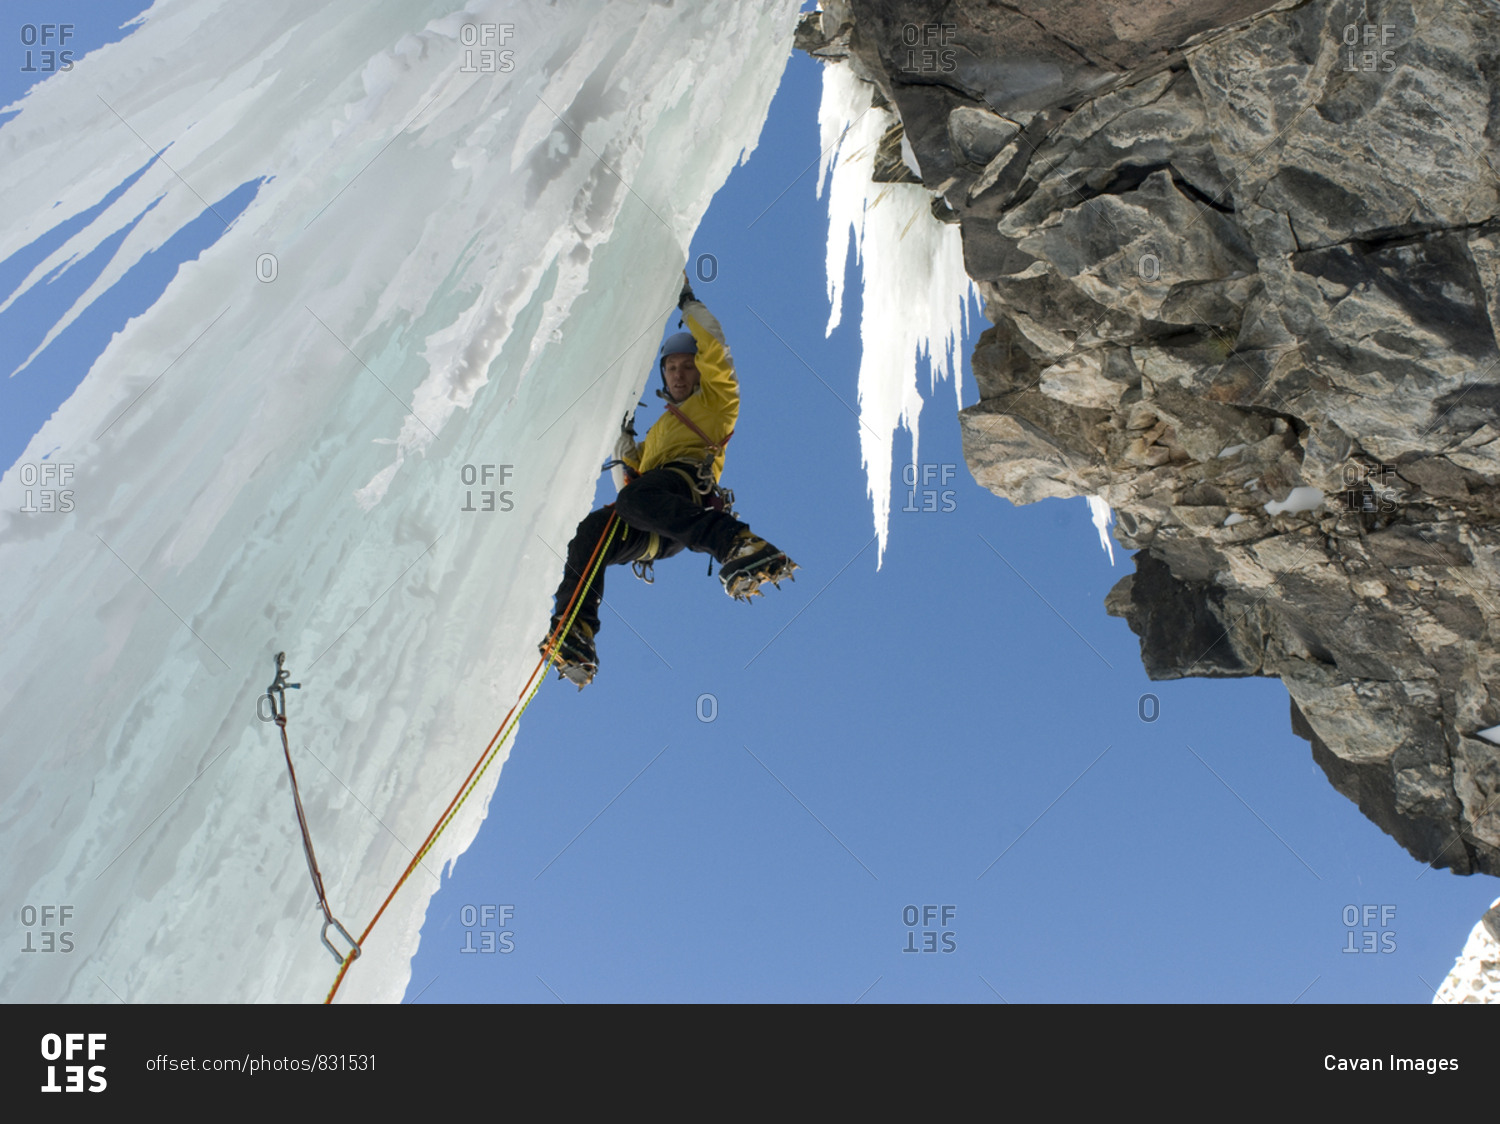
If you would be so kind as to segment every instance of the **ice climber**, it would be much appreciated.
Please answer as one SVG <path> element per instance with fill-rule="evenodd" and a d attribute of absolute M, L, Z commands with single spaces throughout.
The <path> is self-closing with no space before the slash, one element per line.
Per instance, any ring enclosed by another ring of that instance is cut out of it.
<path fill-rule="evenodd" d="M 688 550 L 710 554 L 720 565 L 720 578 L 729 596 L 747 602 L 765 581 L 777 585 L 797 567 L 782 552 L 753 533 L 732 511 L 733 493 L 718 487 L 726 447 L 739 415 L 739 389 L 731 357 L 718 322 L 695 296 L 685 277 L 678 305 L 689 331 L 670 336 L 661 347 L 659 362 L 665 411 L 639 444 L 628 416 L 616 447 L 615 478 L 620 489 L 615 502 L 589 514 L 580 523 L 568 548 L 564 575 L 555 595 L 551 628 L 539 648 L 545 657 L 555 646 L 559 673 L 583 688 L 597 672 L 595 638 L 600 627 L 598 611 L 603 593 L 605 565 L 632 563 L 647 581 L 651 563 Z M 591 557 L 605 535 L 612 507 L 618 524 L 592 580 L 581 594 L 572 626 L 559 638 L 576 585 L 587 576 Z"/>

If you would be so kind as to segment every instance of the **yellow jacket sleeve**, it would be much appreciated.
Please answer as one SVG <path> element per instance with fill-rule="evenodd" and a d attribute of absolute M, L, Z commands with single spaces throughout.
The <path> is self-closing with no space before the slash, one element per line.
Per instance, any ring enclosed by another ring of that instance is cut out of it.
<path fill-rule="evenodd" d="M 698 389 L 676 407 L 721 449 L 713 462 L 714 479 L 718 479 L 724 468 L 723 446 L 737 423 L 739 404 L 739 390 L 732 358 L 719 323 L 701 302 L 694 300 L 682 305 L 683 317 L 699 348 L 694 360 L 700 375 Z M 643 444 L 639 468 L 644 472 L 673 461 L 701 461 L 709 452 L 702 439 L 668 410 L 650 429 Z"/>
<path fill-rule="evenodd" d="M 719 322 L 700 301 L 694 300 L 683 305 L 684 318 L 698 346 L 696 361 L 700 374 L 699 392 L 724 427 L 725 437 L 732 430 L 737 420 L 739 404 L 739 390 L 733 362 Z M 719 438 L 718 434 L 694 418 L 710 437 Z"/>

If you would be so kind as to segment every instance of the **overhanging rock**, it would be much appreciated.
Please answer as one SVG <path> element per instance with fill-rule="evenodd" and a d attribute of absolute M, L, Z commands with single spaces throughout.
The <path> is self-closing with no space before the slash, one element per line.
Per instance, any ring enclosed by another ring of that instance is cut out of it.
<path fill-rule="evenodd" d="M 1492 91 L 1500 85 L 1500 11 L 1426 1 L 1263 5 L 1253 0 L 1169 0 L 1148 4 L 850 1 L 804 17 L 799 46 L 854 67 L 897 112 L 938 216 L 961 225 L 967 271 L 979 283 L 990 321 L 972 361 L 982 400 L 960 414 L 966 459 L 979 482 L 1018 504 L 1061 495 L 1102 494 L 1117 514 L 1116 539 L 1141 553 L 1106 605 L 1137 632 L 1150 676 L 1280 676 L 1292 697 L 1292 721 L 1333 784 L 1418 859 L 1462 873 L 1500 874 L 1500 748 L 1476 734 L 1500 723 L 1500 423 L 1500 138 L 1490 126 Z"/>

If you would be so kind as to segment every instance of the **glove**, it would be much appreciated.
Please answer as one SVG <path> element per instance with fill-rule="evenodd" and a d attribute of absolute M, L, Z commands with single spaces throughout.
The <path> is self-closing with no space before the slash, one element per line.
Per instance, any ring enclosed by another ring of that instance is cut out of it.
<path fill-rule="evenodd" d="M 621 432 L 614 448 L 614 461 L 611 466 L 612 476 L 617 492 L 640 475 L 631 465 L 640 463 L 641 447 L 635 439 L 635 432 L 631 415 L 627 414 L 622 421 Z"/>
<path fill-rule="evenodd" d="M 685 270 L 683 273 L 683 284 L 677 306 L 681 311 L 687 303 L 697 300 L 690 284 Z"/>
<path fill-rule="evenodd" d="M 615 447 L 614 453 L 615 459 L 632 464 L 639 464 L 641 449 L 635 438 L 633 431 L 626 431 L 622 430 Z"/>

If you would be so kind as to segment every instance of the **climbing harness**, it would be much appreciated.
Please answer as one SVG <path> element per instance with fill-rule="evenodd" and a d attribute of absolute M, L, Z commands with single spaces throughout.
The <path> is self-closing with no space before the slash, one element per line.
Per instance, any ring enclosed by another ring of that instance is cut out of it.
<path fill-rule="evenodd" d="M 735 518 L 733 491 L 720 485 L 714 478 L 713 465 L 733 435 L 733 430 L 717 444 L 662 392 L 657 392 L 664 400 L 664 407 L 704 442 L 708 452 L 700 462 L 678 461 L 660 466 L 679 474 L 699 498 L 704 506 Z M 641 558 L 629 563 L 636 577 L 647 584 L 654 584 L 654 562 L 661 550 L 660 536 L 652 532 L 649 544 Z M 614 458 L 604 464 L 603 471 L 619 466 L 624 469 L 628 486 L 640 474 L 622 459 Z M 632 419 L 627 414 L 621 430 L 635 436 Z M 713 563 L 710 558 L 707 571 L 711 576 Z"/>
<path fill-rule="evenodd" d="M 325 999 L 325 1004 L 331 1004 L 349 968 L 387 907 L 460 810 L 486 772 L 508 735 L 519 721 L 556 658 L 557 648 L 570 630 L 581 607 L 583 593 L 592 582 L 603 563 L 620 521 L 611 509 L 611 515 L 586 566 L 586 578 L 577 585 L 557 627 L 548 637 L 547 655 L 540 659 L 511 708 L 432 829 L 363 932 L 351 953 L 343 958 L 339 972 Z"/>
<path fill-rule="evenodd" d="M 721 442 L 715 443 L 682 411 L 670 399 L 664 397 L 665 408 L 704 442 L 708 450 L 706 456 L 696 467 L 696 480 L 685 472 L 681 473 L 702 499 L 705 505 L 732 518 L 738 518 L 734 508 L 735 497 L 732 490 L 722 487 L 713 476 L 713 464 L 735 433 L 732 429 Z M 707 574 L 712 575 L 713 561 L 711 557 L 707 569 Z"/>
<path fill-rule="evenodd" d="M 705 443 L 707 454 L 697 467 L 697 479 L 690 482 L 699 495 L 719 499 L 726 490 L 720 489 L 713 475 L 713 463 L 723 451 L 734 434 L 733 429 L 719 442 L 713 442 L 698 425 L 694 422 L 670 400 L 665 399 L 665 408 Z M 717 510 L 725 510 L 720 505 L 708 500 Z M 732 504 L 732 493 L 728 493 L 730 497 L 729 503 Z"/>
<path fill-rule="evenodd" d="M 300 689 L 300 683 L 288 683 L 289 673 L 284 666 L 285 652 L 275 656 L 276 676 L 266 692 L 270 705 L 272 718 L 279 727 L 307 863 L 319 907 L 326 918 L 321 931 L 321 942 L 341 965 L 346 961 L 346 954 L 340 952 L 328 938 L 329 927 L 336 928 L 351 947 L 347 960 L 360 956 L 360 945 L 332 913 L 317 863 L 290 753 L 287 730 L 285 689 Z"/>

